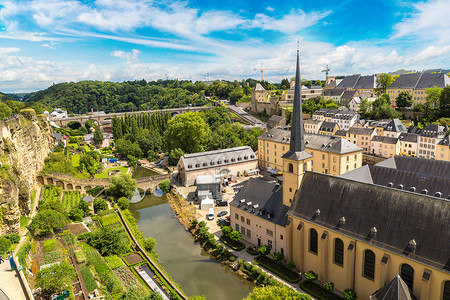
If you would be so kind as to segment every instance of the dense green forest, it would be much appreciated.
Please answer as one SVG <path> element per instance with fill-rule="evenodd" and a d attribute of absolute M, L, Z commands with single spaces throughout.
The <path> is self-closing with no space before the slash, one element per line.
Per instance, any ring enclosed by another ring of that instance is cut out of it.
<path fill-rule="evenodd" d="M 186 153 L 199 152 L 248 145 L 257 151 L 257 138 L 264 132 L 259 128 L 254 128 L 250 130 L 246 130 L 238 124 L 232 124 L 231 115 L 227 109 L 222 107 L 217 107 L 207 111 L 197 112 L 189 112 L 176 116 L 171 119 L 168 113 L 161 112 L 152 114 L 130 115 L 120 118 L 114 117 L 112 121 L 113 132 L 116 143 L 116 152 L 125 157 L 132 165 L 137 159 L 145 158 L 154 161 L 160 153 L 164 152 L 169 154 L 171 164 L 176 164 L 180 156 Z"/>

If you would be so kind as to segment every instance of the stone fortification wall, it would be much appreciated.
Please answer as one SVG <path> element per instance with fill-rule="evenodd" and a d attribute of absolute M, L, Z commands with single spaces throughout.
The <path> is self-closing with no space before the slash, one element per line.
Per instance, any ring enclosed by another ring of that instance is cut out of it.
<path fill-rule="evenodd" d="M 21 215 L 28 215 L 30 211 L 30 201 L 31 191 L 37 186 L 36 176 L 44 166 L 44 161 L 54 144 L 54 140 L 52 130 L 48 121 L 43 117 L 37 117 L 33 110 L 25 110 L 6 121 L 0 121 L 0 234 L 19 231 L 19 220 Z"/>

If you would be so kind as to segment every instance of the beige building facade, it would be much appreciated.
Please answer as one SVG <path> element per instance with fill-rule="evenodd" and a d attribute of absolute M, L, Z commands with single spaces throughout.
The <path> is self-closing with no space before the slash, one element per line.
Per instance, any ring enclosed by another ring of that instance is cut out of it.
<path fill-rule="evenodd" d="M 353 170 L 362 166 L 362 155 L 363 149 L 349 142 L 341 137 L 305 134 L 305 148 L 307 152 L 313 155 L 311 162 L 311 170 L 317 172 L 334 175 L 339 175 L 349 171 Z M 258 137 L 258 158 L 260 169 L 266 169 L 269 167 L 278 170 L 284 170 L 282 156 L 289 149 L 290 135 L 290 131 L 278 129 L 273 129 Z"/>

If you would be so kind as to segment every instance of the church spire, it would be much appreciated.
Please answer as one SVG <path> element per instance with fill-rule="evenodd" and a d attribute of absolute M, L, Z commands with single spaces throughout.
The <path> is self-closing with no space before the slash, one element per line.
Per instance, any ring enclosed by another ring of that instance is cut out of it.
<path fill-rule="evenodd" d="M 294 92 L 294 98 L 293 111 L 291 131 L 290 146 L 290 151 L 295 152 L 305 151 L 304 144 L 303 124 L 302 111 L 301 88 L 300 72 L 299 49 L 297 49 L 297 57 L 296 72 Z"/>

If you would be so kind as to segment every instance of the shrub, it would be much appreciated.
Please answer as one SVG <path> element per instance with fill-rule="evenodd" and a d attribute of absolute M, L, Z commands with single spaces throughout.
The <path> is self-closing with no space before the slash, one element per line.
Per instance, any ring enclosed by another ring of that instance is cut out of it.
<path fill-rule="evenodd" d="M 232 228 L 229 226 L 223 226 L 222 229 L 222 235 L 228 237 L 229 237 L 232 232 Z"/>
<path fill-rule="evenodd" d="M 120 209 L 123 210 L 128 209 L 129 205 L 130 204 L 128 199 L 126 197 L 123 197 L 119 198 L 117 203 Z"/>
<path fill-rule="evenodd" d="M 231 235 L 229 236 L 231 240 L 238 242 L 241 240 L 242 236 L 240 232 L 236 231 L 233 231 L 229 234 Z"/>
<path fill-rule="evenodd" d="M 164 180 L 159 184 L 160 189 L 165 193 L 166 193 L 170 192 L 171 186 L 170 180 L 168 179 Z"/>
<path fill-rule="evenodd" d="M 296 272 L 289 269 L 283 265 L 279 263 L 278 263 L 266 256 L 260 256 L 256 258 L 256 260 L 261 266 L 268 270 L 272 272 L 291 283 L 295 283 L 299 282 L 301 278 L 299 274 Z"/>
<path fill-rule="evenodd" d="M 332 292 L 334 288 L 334 283 L 332 282 L 325 282 L 324 286 L 327 291 Z"/>
<path fill-rule="evenodd" d="M 198 225 L 198 220 L 197 219 L 193 219 L 191 222 L 191 224 L 194 228 L 195 227 Z"/>
<path fill-rule="evenodd" d="M 70 287 L 71 279 L 76 276 L 74 269 L 70 264 L 63 260 L 60 264 L 56 264 L 41 270 L 37 273 L 36 280 L 36 284 L 41 287 L 47 292 L 51 294 L 54 293 L 59 292 Z"/>
<path fill-rule="evenodd" d="M 236 251 L 240 251 L 244 249 L 245 249 L 245 244 L 241 243 L 243 242 L 233 240 L 228 237 L 222 236 L 221 235 L 220 239 L 224 244 Z"/>
<path fill-rule="evenodd" d="M 274 252 L 272 255 L 274 260 L 277 262 L 279 262 L 284 259 L 284 255 L 282 253 L 278 252 Z"/>
<path fill-rule="evenodd" d="M 287 267 L 292 270 L 296 268 L 296 266 L 294 262 L 293 261 L 289 261 L 287 264 Z"/>
<path fill-rule="evenodd" d="M 145 250 L 150 252 L 151 251 L 155 248 L 156 244 L 156 240 L 154 238 L 150 237 L 146 238 L 145 237 L 143 245 L 145 249 Z"/>
<path fill-rule="evenodd" d="M 315 273 L 315 272 L 311 270 L 306 273 L 305 272 L 305 276 L 306 280 L 311 281 L 316 281 L 318 278 L 318 274 Z"/>
<path fill-rule="evenodd" d="M 253 255 L 257 255 L 259 254 L 258 249 L 254 246 L 249 246 L 249 248 L 248 246 L 246 250 L 249 254 Z"/>
<path fill-rule="evenodd" d="M 20 239 L 20 237 L 17 233 L 14 233 L 10 234 L 4 235 L 4 237 L 10 240 L 12 244 L 16 244 L 19 243 Z"/>
<path fill-rule="evenodd" d="M 100 211 L 109 209 L 108 208 L 108 205 L 104 199 L 97 198 L 93 200 L 94 212 L 97 213 Z"/>
<path fill-rule="evenodd" d="M 258 252 L 262 255 L 268 255 L 270 253 L 271 249 L 271 247 L 267 245 L 263 245 L 258 248 Z"/>
<path fill-rule="evenodd" d="M 357 298 L 357 294 L 353 289 L 349 288 L 348 288 L 344 290 L 344 298 L 347 300 L 356 300 Z"/>
<path fill-rule="evenodd" d="M 84 232 L 86 233 L 82 233 L 77 236 L 77 239 L 80 240 L 87 240 L 92 236 L 92 232 Z"/>
<path fill-rule="evenodd" d="M 205 221 L 201 221 L 199 224 L 200 229 L 201 228 L 205 228 L 206 226 L 206 222 Z"/>

